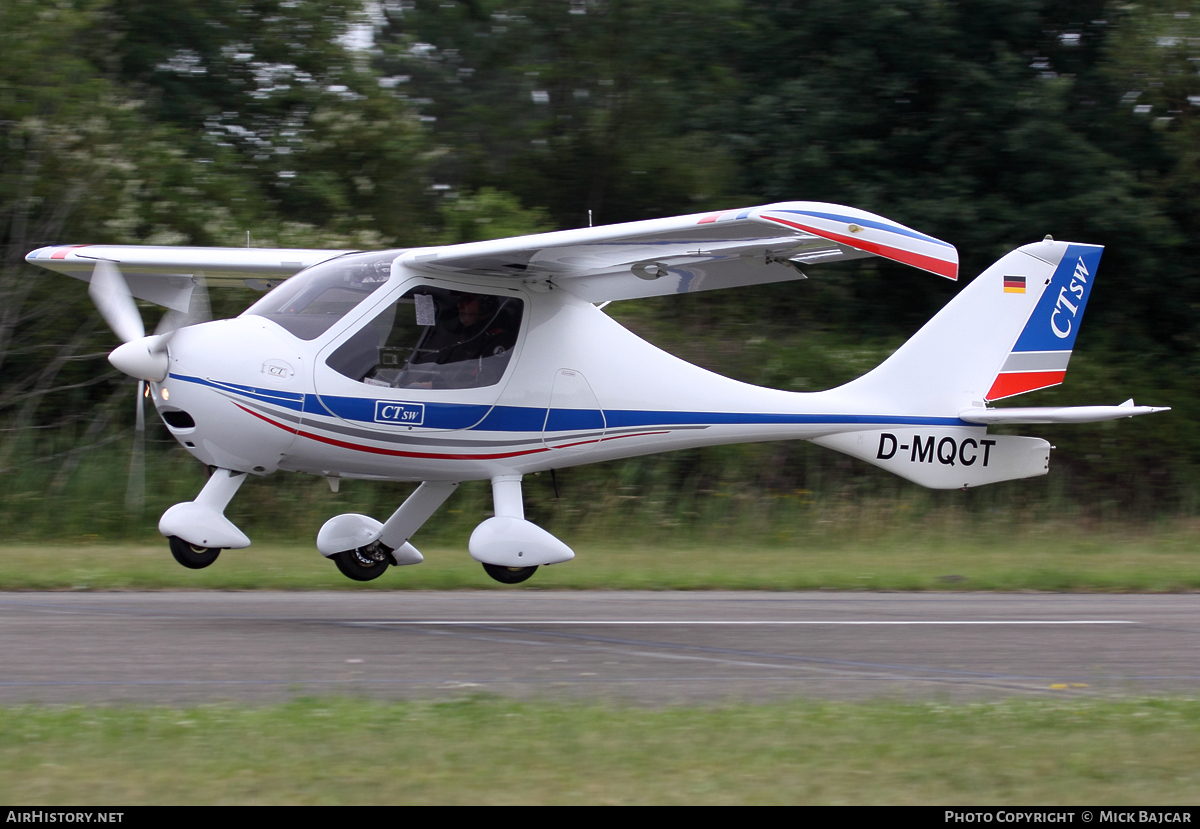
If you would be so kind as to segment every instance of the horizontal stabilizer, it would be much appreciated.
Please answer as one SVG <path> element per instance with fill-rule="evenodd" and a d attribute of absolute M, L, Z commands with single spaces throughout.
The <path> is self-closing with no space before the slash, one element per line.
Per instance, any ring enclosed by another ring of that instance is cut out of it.
<path fill-rule="evenodd" d="M 814 443 L 856 457 L 923 486 L 934 489 L 962 489 L 1009 480 L 1041 476 L 1048 472 L 1050 444 L 1040 438 L 1000 435 L 988 435 L 985 428 L 975 427 L 924 428 L 911 427 L 843 433 L 814 439 Z"/>
<path fill-rule="evenodd" d="M 1137 406 L 1131 399 L 1118 406 L 1044 407 L 1018 407 L 999 409 L 973 408 L 962 411 L 958 416 L 964 421 L 981 424 L 1039 424 L 1062 423 L 1085 423 L 1105 421 L 1165 411 L 1170 411 L 1170 407 Z"/>

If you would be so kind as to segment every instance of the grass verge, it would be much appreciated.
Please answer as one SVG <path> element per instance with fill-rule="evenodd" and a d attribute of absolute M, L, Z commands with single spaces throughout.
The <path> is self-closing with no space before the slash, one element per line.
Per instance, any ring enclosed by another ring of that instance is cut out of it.
<path fill-rule="evenodd" d="M 942 704 L 799 702 L 715 709 L 636 709 L 599 704 L 531 703 L 492 698 L 392 703 L 341 698 L 301 700 L 262 709 L 224 705 L 193 708 L 0 708 L 0 801 L 33 805 L 88 804 L 652 803 L 943 804 L 1168 804 L 1192 801 L 1200 783 L 1200 701 L 1171 699 L 1127 701 L 1053 700 L 948 706 Z"/>
<path fill-rule="evenodd" d="M 568 540 L 578 552 L 575 561 L 543 569 L 522 586 L 501 588 L 487 577 L 462 546 L 441 545 L 423 549 L 427 561 L 417 566 L 390 569 L 381 579 L 364 584 L 349 581 L 308 544 L 257 544 L 246 550 L 224 552 L 216 564 L 202 571 L 188 571 L 175 563 L 161 538 L 141 542 L 107 543 L 89 541 L 0 545 L 0 590 L 143 589 L 613 589 L 912 590 L 1186 591 L 1200 589 L 1200 529 L 1191 523 L 1177 522 L 1149 527 L 1126 526 L 1086 528 L 1073 524 L 1039 523 L 1008 531 L 981 529 L 969 523 L 898 533 L 827 533 L 792 542 L 718 545 L 711 542 L 624 543 Z"/>

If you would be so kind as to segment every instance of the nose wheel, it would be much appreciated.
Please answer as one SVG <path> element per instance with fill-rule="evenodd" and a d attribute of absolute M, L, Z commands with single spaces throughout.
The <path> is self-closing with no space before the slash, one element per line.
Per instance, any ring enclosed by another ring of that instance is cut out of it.
<path fill-rule="evenodd" d="M 215 562 L 220 553 L 220 548 L 209 548 L 191 544 L 176 536 L 171 536 L 168 540 L 171 553 L 178 563 L 190 569 L 196 570 L 206 568 Z"/>
<path fill-rule="evenodd" d="M 373 580 L 382 575 L 389 565 L 387 553 L 377 545 L 341 552 L 331 557 L 337 567 L 342 574 L 353 580 L 366 582 Z"/>
<path fill-rule="evenodd" d="M 515 584 L 523 582 L 530 578 L 538 568 L 538 565 L 522 567 L 508 567 L 483 563 L 484 570 L 492 579 L 505 584 Z"/>

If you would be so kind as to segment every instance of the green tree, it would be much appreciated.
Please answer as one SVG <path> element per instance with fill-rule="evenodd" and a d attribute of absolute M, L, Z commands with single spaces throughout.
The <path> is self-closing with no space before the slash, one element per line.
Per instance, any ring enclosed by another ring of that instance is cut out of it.
<path fill-rule="evenodd" d="M 595 223 L 609 223 L 728 206 L 734 169 L 726 146 L 710 130 L 710 112 L 730 98 L 733 79 L 716 58 L 739 4 L 725 0 L 627 2 L 498 2 L 452 3 L 423 2 L 385 5 L 386 23 L 377 37 L 379 70 L 419 108 L 444 150 L 436 170 L 442 181 L 471 189 L 490 186 L 516 194 L 524 204 L 543 206 L 558 227 L 586 226 L 590 210 Z"/>
<path fill-rule="evenodd" d="M 423 129 L 402 98 L 380 85 L 363 53 L 347 49 L 347 35 L 362 19 L 362 0 L 180 0 L 166 5 L 145 0 L 110 0 L 95 31 L 94 62 L 140 102 L 151 120 L 180 129 L 185 151 L 196 158 L 215 157 L 229 151 L 236 159 L 238 175 L 257 190 L 283 221 L 339 233 L 374 246 L 422 243 L 432 230 Z M 196 243 L 215 243 L 218 239 L 199 237 Z"/>
<path fill-rule="evenodd" d="M 496 239 L 545 232 L 553 230 L 545 211 L 539 208 L 524 209 L 514 196 L 485 186 L 475 193 L 458 195 L 444 200 L 439 207 L 443 228 L 439 243 L 448 244 Z"/>
<path fill-rule="evenodd" d="M 365 61 L 336 40 L 357 18 L 358 2 L 329 6 L 283 2 L 251 4 L 184 2 L 164 7 L 108 0 L 50 4 L 15 0 L 0 6 L 0 364 L 0 469 L 21 442 L 72 444 L 76 424 L 97 440 L 109 440 L 108 424 L 129 419 L 131 397 L 113 387 L 128 385 L 103 359 L 115 343 L 89 302 L 83 284 L 27 266 L 22 259 L 34 247 L 55 242 L 182 244 L 242 244 L 248 230 L 257 244 L 367 248 L 430 239 L 439 229 L 425 181 L 423 129 L 403 102 L 376 84 Z M 247 297 L 214 296 L 223 313 L 239 312 Z M 279 78 L 289 72 L 313 76 L 293 92 Z M 332 82 L 349 79 L 369 95 Z M 201 58 L 189 64 L 188 48 Z"/>

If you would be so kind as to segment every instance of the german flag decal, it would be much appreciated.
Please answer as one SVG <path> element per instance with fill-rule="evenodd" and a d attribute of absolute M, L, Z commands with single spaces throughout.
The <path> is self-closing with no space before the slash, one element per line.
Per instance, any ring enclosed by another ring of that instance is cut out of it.
<path fill-rule="evenodd" d="M 1022 294 L 1026 293 L 1026 276 L 1004 276 L 1003 283 L 1003 291 L 1006 293 L 1018 293 Z"/>

